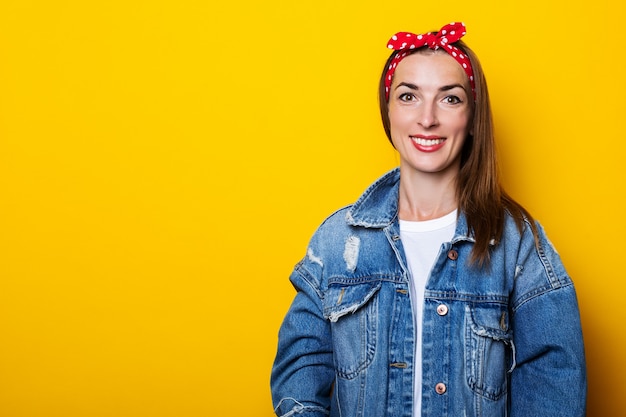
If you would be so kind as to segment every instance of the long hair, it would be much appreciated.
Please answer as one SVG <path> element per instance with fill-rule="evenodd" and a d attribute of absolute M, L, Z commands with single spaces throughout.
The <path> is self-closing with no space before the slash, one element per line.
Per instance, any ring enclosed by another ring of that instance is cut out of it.
<path fill-rule="evenodd" d="M 496 153 L 492 115 L 486 80 L 481 66 L 474 52 L 461 40 L 454 44 L 469 57 L 473 70 L 475 82 L 475 101 L 473 109 L 473 135 L 468 135 L 461 152 L 461 164 L 456 183 L 459 210 L 465 214 L 470 231 L 473 235 L 475 242 L 472 252 L 471 262 L 482 267 L 490 263 L 490 247 L 493 242 L 498 243 L 502 237 L 506 211 L 511 215 L 520 231 L 523 229 L 525 219 L 529 221 L 535 240 L 537 239 L 537 228 L 533 219 L 529 212 L 506 193 L 501 185 Z M 385 64 L 379 83 L 379 99 L 382 122 L 386 135 L 392 144 L 390 129 L 389 108 L 385 93 L 385 78 L 388 67 L 395 54 L 395 50 Z M 414 49 L 413 53 L 421 51 L 428 47 Z"/>

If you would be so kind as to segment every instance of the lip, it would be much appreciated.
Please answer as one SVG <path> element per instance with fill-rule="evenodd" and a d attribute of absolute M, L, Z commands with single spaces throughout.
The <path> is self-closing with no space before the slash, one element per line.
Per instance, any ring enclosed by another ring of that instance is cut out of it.
<path fill-rule="evenodd" d="M 440 149 L 445 145 L 446 139 L 447 138 L 435 135 L 423 135 L 420 134 L 416 135 L 410 135 L 411 142 L 416 149 L 422 152 L 434 152 Z"/>
<path fill-rule="evenodd" d="M 415 138 L 425 139 L 427 140 L 444 139 L 443 137 L 436 135 L 429 135 L 418 134 L 414 135 L 410 135 L 410 137 Z"/>

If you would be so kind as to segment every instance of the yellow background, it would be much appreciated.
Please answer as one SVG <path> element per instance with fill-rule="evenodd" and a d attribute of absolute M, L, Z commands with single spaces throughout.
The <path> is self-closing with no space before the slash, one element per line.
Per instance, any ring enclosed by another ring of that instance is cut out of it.
<path fill-rule="evenodd" d="M 316 226 L 333 210 L 353 201 L 370 182 L 398 163 L 379 123 L 376 93 L 378 74 L 387 55 L 386 40 L 398 30 L 429 31 L 459 19 L 468 25 L 467 41 L 480 56 L 490 84 L 505 186 L 542 221 L 577 284 L 586 340 L 589 372 L 589 416 L 625 415 L 624 295 L 626 283 L 623 249 L 624 226 L 625 102 L 623 7 L 611 0 L 581 1 L 359 1 L 143 0 L 1 0 L 0 5 L 0 416 L 10 417 L 272 416 L 268 382 L 279 325 L 294 293 L 287 279 Z"/>

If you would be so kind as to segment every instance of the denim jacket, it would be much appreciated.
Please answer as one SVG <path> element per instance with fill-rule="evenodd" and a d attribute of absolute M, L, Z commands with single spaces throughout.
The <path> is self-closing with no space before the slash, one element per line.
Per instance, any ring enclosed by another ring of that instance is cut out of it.
<path fill-rule="evenodd" d="M 460 212 L 453 240 L 442 245 L 426 285 L 422 323 L 422 416 L 453 417 L 503 416 L 524 417 L 584 416 L 586 404 L 586 373 L 581 326 L 574 285 L 540 225 L 537 245 L 529 224 L 520 232 L 512 218 L 507 217 L 501 242 L 492 245 L 490 266 L 482 269 L 468 264 L 474 242 L 464 216 Z M 409 290 L 409 274 L 400 236 L 398 217 L 398 188 L 400 175 L 397 169 L 378 179 L 354 204 L 331 215 L 319 228 L 311 239 L 307 254 L 296 266 L 290 278 L 297 293 L 280 329 L 278 351 L 272 371 L 271 386 L 277 416 L 411 417 L 413 412 L 413 380 L 415 335 Z"/>

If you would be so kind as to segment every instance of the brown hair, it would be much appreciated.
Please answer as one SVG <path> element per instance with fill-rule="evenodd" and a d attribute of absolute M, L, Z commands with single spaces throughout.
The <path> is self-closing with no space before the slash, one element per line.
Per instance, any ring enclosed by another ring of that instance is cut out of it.
<path fill-rule="evenodd" d="M 475 241 L 471 259 L 472 263 L 482 267 L 488 265 L 490 260 L 490 243 L 493 239 L 497 244 L 502 236 L 506 212 L 511 214 L 520 232 L 526 218 L 529 222 L 536 240 L 537 230 L 534 220 L 528 211 L 508 195 L 500 184 L 495 145 L 492 115 L 486 80 L 481 66 L 474 52 L 461 40 L 454 44 L 469 57 L 473 69 L 475 84 L 475 100 L 473 108 L 473 135 L 467 136 L 461 155 L 461 165 L 456 184 L 460 211 L 465 214 L 470 230 L 473 234 Z M 385 96 L 385 78 L 388 67 L 395 54 L 395 50 L 385 64 L 379 83 L 379 93 L 380 111 L 385 132 L 391 143 L 390 123 L 388 111 L 388 102 Z M 413 53 L 423 50 L 428 47 L 417 48 Z"/>

